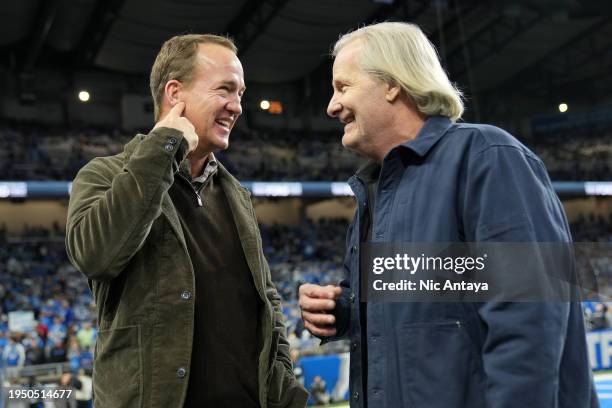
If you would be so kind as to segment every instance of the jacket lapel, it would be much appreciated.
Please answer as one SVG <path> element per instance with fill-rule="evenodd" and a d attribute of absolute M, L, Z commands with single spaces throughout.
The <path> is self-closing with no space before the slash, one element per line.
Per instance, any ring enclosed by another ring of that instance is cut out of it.
<path fill-rule="evenodd" d="M 255 286 L 262 299 L 265 299 L 264 286 L 265 288 L 263 269 L 262 251 L 258 241 L 258 235 L 259 233 L 253 208 L 250 199 L 250 193 L 219 163 L 218 171 L 220 175 L 221 185 L 226 196 L 230 207 L 247 263 L 251 272 Z"/>

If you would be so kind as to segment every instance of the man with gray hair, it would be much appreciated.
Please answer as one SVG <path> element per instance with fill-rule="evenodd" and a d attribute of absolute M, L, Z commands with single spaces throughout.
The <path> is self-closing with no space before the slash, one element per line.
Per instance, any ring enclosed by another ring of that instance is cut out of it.
<path fill-rule="evenodd" d="M 308 394 L 294 377 L 279 296 L 272 282 L 249 193 L 214 157 L 213 151 L 227 149 L 231 130 L 242 112 L 241 101 L 245 88 L 243 69 L 231 40 L 221 36 L 191 34 L 174 37 L 164 43 L 152 68 L 150 86 L 155 108 L 155 126 L 147 135 L 137 134 L 118 155 L 94 159 L 79 172 L 73 184 L 68 211 L 66 246 L 71 261 L 88 279 L 97 304 L 99 329 L 93 371 L 94 404 L 96 408 L 147 407 L 171 408 L 220 407 L 264 408 L 305 407 Z"/>
<path fill-rule="evenodd" d="M 447 408 L 598 407 L 589 366 L 581 306 L 576 302 L 442 302 L 428 301 L 395 303 L 364 300 L 365 289 L 359 258 L 367 245 L 386 243 L 572 242 L 566 217 L 540 159 L 507 132 L 489 125 L 456 123 L 464 111 L 460 93 L 447 78 L 432 44 L 415 24 L 383 23 L 367 26 L 341 37 L 334 47 L 333 95 L 326 111 L 344 124 L 343 146 L 371 159 L 348 181 L 357 199 L 357 210 L 347 235 L 345 277 L 339 286 L 301 285 L 299 300 L 306 329 L 327 341 L 348 338 L 351 344 L 350 383 L 351 407 L 387 408 L 408 407 Z"/>

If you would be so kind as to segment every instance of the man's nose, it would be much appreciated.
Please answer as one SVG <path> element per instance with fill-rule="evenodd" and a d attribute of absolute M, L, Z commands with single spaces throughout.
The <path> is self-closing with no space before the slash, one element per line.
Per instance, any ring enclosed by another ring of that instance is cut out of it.
<path fill-rule="evenodd" d="M 327 108 L 327 114 L 331 117 L 335 117 L 338 115 L 342 108 L 341 104 L 337 101 L 337 99 L 333 96 L 330 101 Z"/>
<path fill-rule="evenodd" d="M 231 101 L 226 105 L 227 110 L 233 113 L 238 116 L 239 115 L 241 115 L 242 111 L 241 100 L 240 98 L 236 98 Z"/>

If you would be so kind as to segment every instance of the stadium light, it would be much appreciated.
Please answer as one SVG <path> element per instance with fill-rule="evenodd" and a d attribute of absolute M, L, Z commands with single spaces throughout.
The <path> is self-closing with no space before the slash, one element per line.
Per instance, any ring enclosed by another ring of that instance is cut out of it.
<path fill-rule="evenodd" d="M 568 109 L 568 105 L 566 103 L 563 103 L 559 104 L 558 108 L 561 113 L 565 113 Z"/>
<path fill-rule="evenodd" d="M 281 102 L 279 101 L 270 101 L 270 105 L 268 111 L 271 114 L 278 115 L 282 114 L 283 110 L 283 106 Z"/>
<path fill-rule="evenodd" d="M 81 102 L 88 102 L 90 99 L 90 95 L 88 91 L 83 90 L 78 93 L 78 97 Z"/>
<path fill-rule="evenodd" d="M 266 100 L 262 100 L 260 103 L 260 108 L 263 110 L 268 110 L 270 107 L 270 102 Z"/>

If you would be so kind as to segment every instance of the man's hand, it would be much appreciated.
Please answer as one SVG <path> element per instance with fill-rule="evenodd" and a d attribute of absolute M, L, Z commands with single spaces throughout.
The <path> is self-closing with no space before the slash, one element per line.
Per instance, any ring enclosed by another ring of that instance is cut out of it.
<path fill-rule="evenodd" d="M 334 336 L 336 334 L 335 321 L 335 316 L 329 312 L 334 310 L 336 306 L 336 299 L 341 295 L 342 291 L 340 287 L 331 285 L 323 286 L 311 284 L 304 284 L 299 287 L 299 301 L 305 326 L 312 334 L 322 337 Z"/>
<path fill-rule="evenodd" d="M 194 125 L 186 118 L 182 116 L 185 108 L 185 102 L 178 102 L 160 121 L 156 123 L 154 129 L 161 127 L 165 127 L 175 129 L 181 131 L 188 143 L 190 152 L 196 149 L 199 138 L 195 131 Z"/>

